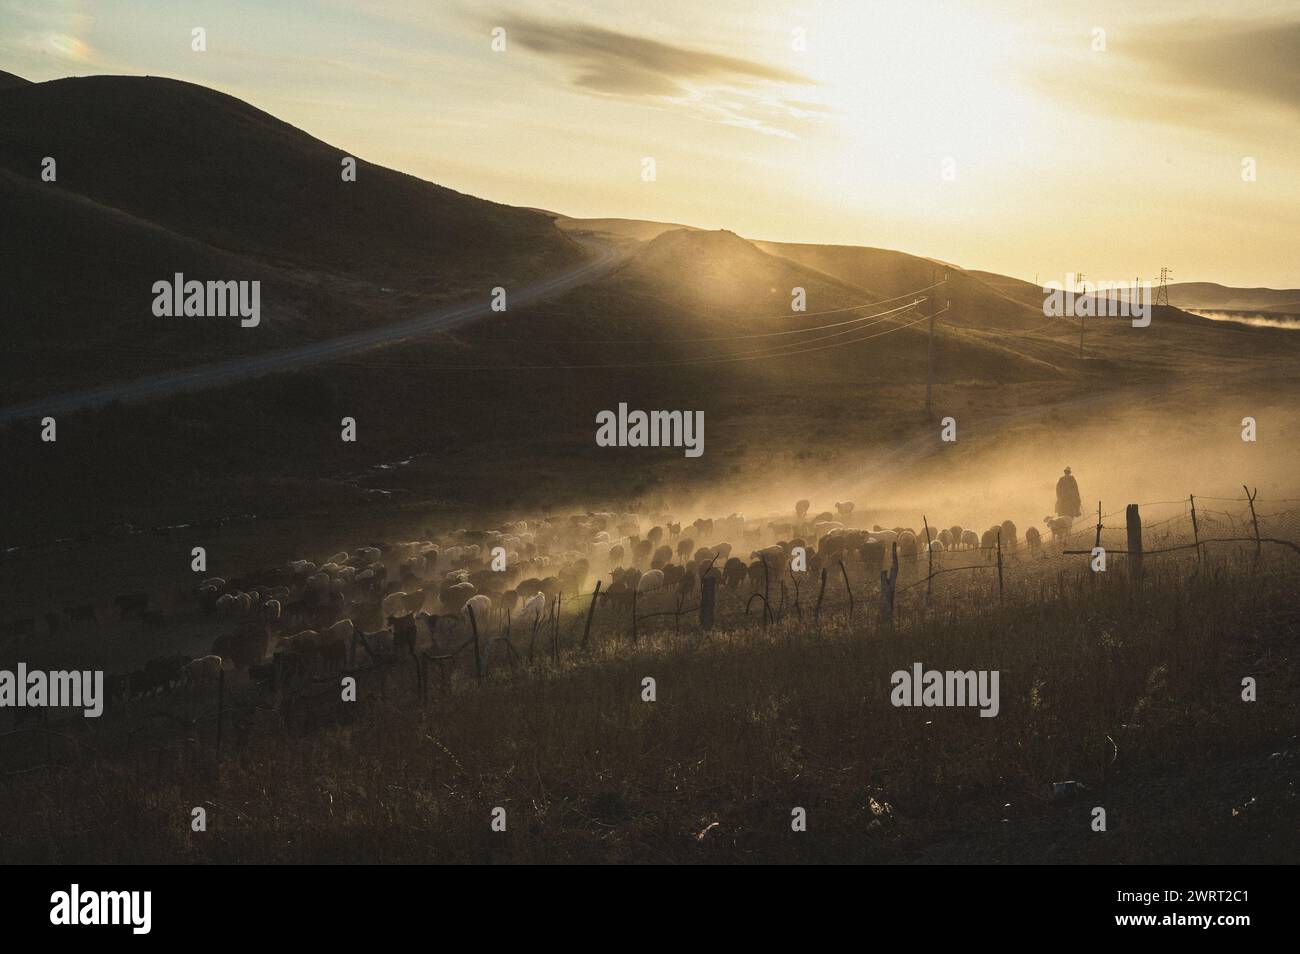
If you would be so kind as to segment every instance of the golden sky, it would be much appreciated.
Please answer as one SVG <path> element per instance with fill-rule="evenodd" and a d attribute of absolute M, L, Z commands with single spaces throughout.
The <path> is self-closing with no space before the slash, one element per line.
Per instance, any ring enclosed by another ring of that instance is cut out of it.
<path fill-rule="evenodd" d="M 964 2 L 699 0 L 465 3 L 418 0 L 259 2 L 0 0 L 0 67 L 33 80 L 99 73 L 166 75 L 227 91 L 357 155 L 484 198 L 576 215 L 643 218 L 730 229 L 752 238 L 893 248 L 1043 282 L 1080 270 L 1099 281 L 1151 277 L 1168 264 L 1176 280 L 1300 287 L 1300 3 L 968 0 Z M 208 52 L 191 51 L 190 30 L 206 28 Z M 657 181 L 641 181 L 642 157 L 655 158 Z M 505 27 L 506 51 L 491 50 L 491 30 Z M 1242 181 L 1243 159 L 1254 159 L 1256 181 Z"/>

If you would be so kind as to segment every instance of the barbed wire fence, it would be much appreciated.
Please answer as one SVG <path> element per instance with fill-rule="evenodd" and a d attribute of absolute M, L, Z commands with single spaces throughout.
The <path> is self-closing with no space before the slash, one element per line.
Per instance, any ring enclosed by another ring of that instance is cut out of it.
<path fill-rule="evenodd" d="M 1124 559 L 1128 577 L 1140 580 L 1148 557 L 1200 563 L 1219 555 L 1253 562 L 1300 551 L 1300 499 L 1261 500 L 1250 488 L 1240 498 L 1190 495 L 1184 499 L 1140 502 L 1107 512 L 1100 501 L 1095 515 L 1074 520 L 1066 531 L 1031 544 L 1019 530 L 1009 539 L 998 528 L 992 545 L 950 548 L 926 547 L 900 555 L 896 542 L 870 550 L 854 546 L 796 572 L 787 560 L 761 559 L 748 566 L 744 579 L 724 581 L 715 568 L 689 588 L 666 587 L 654 592 L 611 592 L 599 579 L 591 589 L 556 595 L 530 620 L 497 609 L 482 620 L 471 609 L 450 646 L 382 656 L 358 634 L 342 671 L 291 680 L 273 666 L 271 679 L 231 686 L 223 673 L 215 687 L 198 693 L 183 687 L 131 702 L 112 714 L 125 720 L 126 732 L 110 733 L 79 717 L 58 724 L 47 709 L 27 713 L 24 722 L 0 736 L 0 777 L 67 768 L 83 759 L 128 758 L 140 773 L 163 773 L 185 765 L 220 769 L 224 748 L 240 744 L 266 723 L 301 732 L 354 720 L 367 704 L 429 704 L 436 683 L 430 677 L 436 666 L 438 692 L 451 695 L 458 670 L 479 685 L 507 665 L 512 675 L 602 652 L 615 652 L 666 637 L 707 641 L 717 633 L 733 635 L 781 624 L 815 629 L 832 616 L 867 633 L 892 626 L 904 614 L 922 617 L 942 600 L 966 600 L 983 606 L 1015 587 L 1092 569 L 1099 553 Z M 344 676 L 357 681 L 356 701 L 344 702 L 338 688 Z M 922 539 L 939 538 L 922 514 Z M 527 636 L 526 656 L 513 640 Z"/>

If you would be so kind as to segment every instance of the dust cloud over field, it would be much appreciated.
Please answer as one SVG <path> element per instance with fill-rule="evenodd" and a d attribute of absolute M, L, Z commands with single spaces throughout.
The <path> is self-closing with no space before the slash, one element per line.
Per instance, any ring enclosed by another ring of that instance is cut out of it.
<path fill-rule="evenodd" d="M 767 514 L 792 515 L 795 500 L 811 499 L 813 512 L 832 510 L 836 501 L 854 501 L 856 525 L 920 526 L 923 513 L 933 526 L 985 527 L 1011 518 L 1020 528 L 1042 524 L 1044 516 L 1055 512 L 1055 484 L 1068 465 L 1079 483 L 1086 522 L 1100 500 L 1105 514 L 1124 509 L 1125 504 L 1184 500 L 1190 495 L 1244 499 L 1242 483 L 1258 488 L 1261 501 L 1300 496 L 1294 418 L 1281 403 L 1218 397 L 1213 404 L 1202 404 L 1166 394 L 1157 405 L 1103 397 L 1053 408 L 1033 409 L 982 422 L 957 420 L 957 443 L 941 443 L 938 426 L 901 444 L 872 448 L 840 446 L 831 461 L 802 468 L 768 467 L 712 491 L 675 498 L 667 509 L 682 516 L 715 515 L 739 511 L 752 518 Z M 1241 419 L 1253 415 L 1258 423 L 1256 443 L 1242 441 Z M 734 486 L 764 489 L 735 494 Z"/>

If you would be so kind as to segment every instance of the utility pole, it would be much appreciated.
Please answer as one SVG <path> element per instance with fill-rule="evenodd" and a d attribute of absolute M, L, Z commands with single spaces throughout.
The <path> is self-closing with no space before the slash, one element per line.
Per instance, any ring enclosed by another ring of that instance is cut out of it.
<path fill-rule="evenodd" d="M 934 356 L 935 320 L 937 313 L 937 283 L 934 279 L 935 274 L 932 270 L 931 276 L 932 280 L 931 284 L 936 286 L 930 290 L 929 303 L 929 321 L 927 382 L 925 414 L 928 422 L 933 420 L 932 398 L 933 386 Z M 946 283 L 947 275 L 946 270 L 942 282 L 946 292 Z"/>
<path fill-rule="evenodd" d="M 1167 290 L 1167 284 L 1168 280 L 1172 275 L 1172 270 L 1167 267 L 1162 267 L 1160 271 L 1160 278 L 1155 301 L 1155 305 L 1160 305 L 1169 306 Z"/>
<path fill-rule="evenodd" d="M 1084 317 L 1080 310 L 1079 321 L 1079 357 L 1082 359 L 1084 355 Z M 1076 276 L 1075 283 L 1076 288 L 1083 290 L 1084 272 L 1078 272 Z"/>

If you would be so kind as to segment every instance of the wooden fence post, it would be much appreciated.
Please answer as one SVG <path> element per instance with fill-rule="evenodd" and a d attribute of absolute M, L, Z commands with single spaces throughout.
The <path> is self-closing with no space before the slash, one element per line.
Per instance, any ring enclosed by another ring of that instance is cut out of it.
<path fill-rule="evenodd" d="M 814 612 L 814 622 L 819 622 L 820 618 L 820 613 L 825 591 L 827 580 L 827 570 L 823 567 L 820 574 L 820 584 L 819 593 Z"/>
<path fill-rule="evenodd" d="M 216 746 L 218 763 L 220 761 L 223 731 L 224 699 L 224 669 L 220 669 L 218 677 L 218 693 Z"/>
<path fill-rule="evenodd" d="M 998 579 L 999 599 L 1001 601 L 1003 597 L 1003 559 L 1001 543 L 1001 530 L 999 529 L 996 539 L 996 555 Z"/>
<path fill-rule="evenodd" d="M 592 620 L 600 593 L 602 581 L 598 579 L 595 588 L 592 599 L 586 619 L 581 646 L 585 649 L 587 647 Z"/>
<path fill-rule="evenodd" d="M 844 562 L 841 558 L 839 564 L 845 584 L 849 602 L 849 615 L 851 620 L 854 612 L 854 597 Z"/>
<path fill-rule="evenodd" d="M 557 595 L 554 607 L 554 616 L 552 634 L 552 656 L 553 664 L 558 665 L 560 656 L 559 649 L 559 640 L 560 618 L 562 607 L 562 593 Z"/>
<path fill-rule="evenodd" d="M 1129 504 L 1126 509 L 1126 519 L 1128 562 L 1130 577 L 1135 580 L 1140 578 L 1142 574 L 1143 548 L 1141 520 L 1138 504 Z"/>
<path fill-rule="evenodd" d="M 923 513 L 923 521 L 924 537 L 927 555 L 926 600 L 928 604 L 932 590 L 933 566 L 933 550 L 930 544 L 930 534 L 928 526 L 928 521 Z"/>
<path fill-rule="evenodd" d="M 764 627 L 765 629 L 769 621 L 775 621 L 770 606 L 770 576 L 768 566 L 766 560 L 766 556 L 762 556 L 761 561 L 763 565 L 764 575 L 764 591 L 763 595 L 764 611 Z"/>
<path fill-rule="evenodd" d="M 481 660 L 479 634 L 477 626 L 476 617 L 473 607 L 467 604 L 465 608 L 468 612 L 472 629 L 473 639 L 473 645 L 475 657 L 476 676 L 481 686 L 483 677 L 482 658 Z"/>
<path fill-rule="evenodd" d="M 881 589 L 881 608 L 882 624 L 887 625 L 892 625 L 896 582 L 898 577 L 899 567 L 896 541 L 892 544 L 891 559 L 891 568 L 888 572 L 882 569 L 880 573 Z"/>
<path fill-rule="evenodd" d="M 1253 494 L 1243 483 L 1243 489 L 1246 493 L 1251 513 L 1256 544 L 1256 559 L 1260 557 L 1262 552 L 1259 528 L 1256 512 L 1254 506 L 1254 501 L 1257 495 L 1257 487 Z"/>
<path fill-rule="evenodd" d="M 1199 538 L 1199 529 L 1195 505 L 1195 500 L 1194 495 L 1189 495 L 1190 506 L 1191 510 L 1191 518 L 1193 529 L 1195 545 L 1198 557 L 1198 561 L 1203 561 L 1203 550 Z"/>
<path fill-rule="evenodd" d="M 632 588 L 632 596 L 631 637 L 634 644 L 638 641 L 637 618 L 637 606 L 638 598 L 637 585 Z"/>
<path fill-rule="evenodd" d="M 699 621 L 701 629 L 707 631 L 712 629 L 714 622 L 717 578 L 710 573 L 701 579 L 701 593 L 699 609 Z"/>

